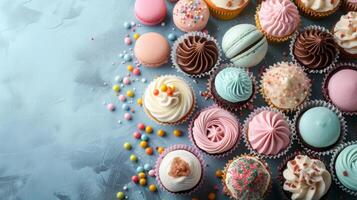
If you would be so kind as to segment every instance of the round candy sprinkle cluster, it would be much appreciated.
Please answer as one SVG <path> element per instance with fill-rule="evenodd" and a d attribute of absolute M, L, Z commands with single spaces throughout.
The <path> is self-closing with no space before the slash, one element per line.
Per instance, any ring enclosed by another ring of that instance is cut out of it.
<path fill-rule="evenodd" d="M 199 21 L 204 19 L 204 17 L 202 14 L 202 2 L 199 0 L 189 0 L 184 3 L 178 8 L 178 12 L 182 14 L 180 19 L 182 24 L 188 23 L 187 22 L 188 20 L 192 21 L 194 23 L 198 23 Z M 189 24 L 188 24 L 189 26 L 191 25 Z"/>

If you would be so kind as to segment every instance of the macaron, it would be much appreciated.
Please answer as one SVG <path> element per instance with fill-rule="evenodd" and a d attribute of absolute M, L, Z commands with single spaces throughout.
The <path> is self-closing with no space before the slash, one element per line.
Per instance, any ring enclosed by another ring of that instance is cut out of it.
<path fill-rule="evenodd" d="M 222 41 L 222 48 L 224 53 L 231 61 L 237 67 L 252 67 L 260 63 L 264 58 L 266 54 L 268 49 L 268 45 L 267 41 L 265 37 L 254 25 L 248 24 L 241 24 L 233 27 L 228 30 L 225 34 Z"/>
<path fill-rule="evenodd" d="M 170 51 L 170 47 L 168 42 L 166 38 L 160 34 L 158 33 L 153 32 L 149 32 L 142 35 L 136 42 L 134 49 L 134 53 L 139 62 L 143 65 L 147 67 L 158 67 L 168 62 L 169 55 Z"/>
<path fill-rule="evenodd" d="M 167 9 L 166 5 L 165 0 L 136 0 L 134 9 L 136 18 L 143 24 L 145 25 L 152 26 L 156 25 L 162 22 L 165 18 L 167 13 Z"/>

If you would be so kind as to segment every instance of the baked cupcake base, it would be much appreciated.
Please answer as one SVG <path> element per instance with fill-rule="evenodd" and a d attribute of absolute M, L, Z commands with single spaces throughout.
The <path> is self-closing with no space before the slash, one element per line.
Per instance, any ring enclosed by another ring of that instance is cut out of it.
<path fill-rule="evenodd" d="M 302 13 L 303 14 L 309 17 L 317 19 L 326 17 L 331 15 L 336 12 L 339 8 L 342 0 L 339 0 L 339 2 L 333 10 L 329 11 L 322 12 L 318 12 L 309 8 L 306 7 L 301 0 L 294 0 L 294 1 L 299 9 Z"/>
<path fill-rule="evenodd" d="M 209 8 L 210 12 L 211 15 L 216 18 L 223 20 L 231 20 L 237 17 L 244 9 L 247 6 L 249 2 L 249 0 L 246 0 L 245 4 L 241 7 L 235 10 L 231 10 L 220 8 L 215 5 L 209 0 L 205 0 L 205 1 Z"/>

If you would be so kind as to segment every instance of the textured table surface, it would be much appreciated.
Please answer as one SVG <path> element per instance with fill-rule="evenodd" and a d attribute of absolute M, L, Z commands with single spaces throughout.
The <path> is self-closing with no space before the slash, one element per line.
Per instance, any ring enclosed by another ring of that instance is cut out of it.
<path fill-rule="evenodd" d="M 102 102 L 114 102 L 120 109 L 121 105 L 110 89 L 116 75 L 124 76 L 127 72 L 118 54 L 130 48 L 123 43 L 124 35 L 133 33 L 123 28 L 123 21 L 136 21 L 133 12 L 134 0 L 0 0 L 0 199 L 33 200 L 74 200 L 78 199 L 89 200 L 104 200 L 115 199 L 115 195 L 126 184 L 130 189 L 125 192 L 129 199 L 189 199 L 194 196 L 206 199 L 213 186 L 218 184 L 220 189 L 217 193 L 219 199 L 227 199 L 221 194 L 221 186 L 219 181 L 214 175 L 215 170 L 223 168 L 225 162 L 234 156 L 246 152 L 244 145 L 240 144 L 236 151 L 225 158 L 215 159 L 205 156 L 208 171 L 203 188 L 190 196 L 173 196 L 160 190 L 154 194 L 148 191 L 147 187 L 136 186 L 129 181 L 139 164 L 149 163 L 153 165 L 157 154 L 150 156 L 145 155 L 131 134 L 135 129 L 136 123 L 142 122 L 153 126 L 155 130 L 161 128 L 170 133 L 163 139 L 153 134 L 150 138 L 150 145 L 154 147 L 183 143 L 190 144 L 187 135 L 187 124 L 177 127 L 161 127 L 151 122 L 136 104 L 131 105 L 136 111 L 132 122 L 123 121 L 123 111 L 119 109 L 112 113 L 107 111 Z M 241 23 L 253 23 L 256 4 L 254 0 L 237 19 L 227 22 L 220 21 L 210 18 L 207 30 L 220 41 L 225 31 L 234 25 Z M 288 58 L 288 43 L 278 45 L 270 45 L 266 59 L 258 66 L 254 67 L 254 74 L 259 78 L 259 70 L 263 67 Z M 165 35 L 174 31 L 178 36 L 183 33 L 173 30 L 172 18 L 170 14 L 166 18 L 166 26 L 146 27 L 137 28 L 137 32 L 157 31 Z M 160 74 L 178 74 L 169 64 L 159 69 L 142 69 L 142 76 L 148 80 Z M 339 12 L 323 20 L 312 21 L 303 17 L 303 26 L 313 24 L 322 25 L 330 29 L 343 12 Z M 131 142 L 135 147 L 133 151 L 138 155 L 140 160 L 138 164 L 132 164 L 129 159 L 130 154 L 121 147 L 125 141 Z M 313 99 L 321 99 L 321 75 L 310 76 L 313 80 Z M 355 139 L 357 117 L 346 117 L 349 126 L 348 139 Z M 354 199 L 344 194 L 333 184 L 328 199 Z M 279 184 L 275 181 L 268 199 L 279 199 L 283 197 Z M 136 87 L 136 97 L 140 96 L 147 84 L 138 81 L 129 86 L 124 87 L 123 91 Z M 205 80 L 198 80 L 197 84 L 186 78 L 196 89 L 196 96 L 205 89 Z M 275 179 L 277 175 L 276 167 L 282 160 L 267 160 L 271 167 Z M 178 128 L 184 131 L 184 135 L 178 138 L 170 134 L 174 128 Z M 211 105 L 213 101 L 206 101 L 199 97 L 199 108 Z M 259 94 L 255 106 L 266 105 Z M 242 124 L 248 112 L 242 114 L 236 113 Z M 154 179 L 149 179 L 149 183 L 155 183 Z M 123 124 L 118 124 L 117 120 L 122 120 Z M 168 3 L 170 11 L 172 4 Z"/>

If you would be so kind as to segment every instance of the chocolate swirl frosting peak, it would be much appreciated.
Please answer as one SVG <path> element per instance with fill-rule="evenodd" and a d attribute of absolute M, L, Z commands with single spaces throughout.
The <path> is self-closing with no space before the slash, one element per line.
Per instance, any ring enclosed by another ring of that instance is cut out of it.
<path fill-rule="evenodd" d="M 294 46 L 293 53 L 297 61 L 301 64 L 308 68 L 313 69 L 323 69 L 329 66 L 333 61 L 337 55 L 337 52 L 334 40 L 332 35 L 328 33 L 318 30 L 306 30 L 298 35 Z"/>
<path fill-rule="evenodd" d="M 190 36 L 185 39 L 179 44 L 176 53 L 177 63 L 183 72 L 193 75 L 199 75 L 207 72 L 211 70 L 216 64 L 218 60 L 219 53 L 218 48 L 215 42 L 207 39 L 207 38 L 199 36 Z"/>

